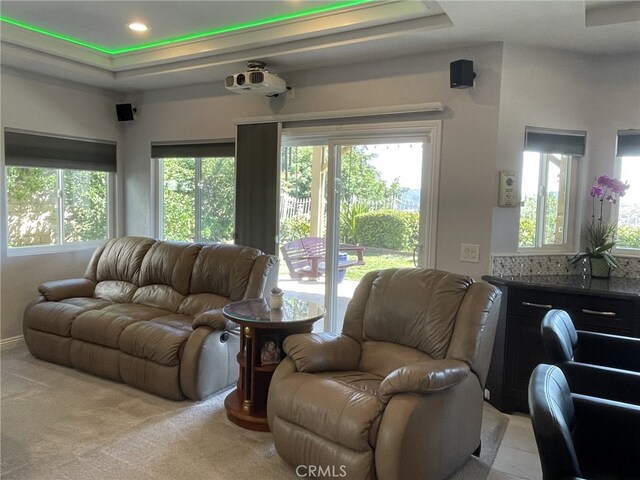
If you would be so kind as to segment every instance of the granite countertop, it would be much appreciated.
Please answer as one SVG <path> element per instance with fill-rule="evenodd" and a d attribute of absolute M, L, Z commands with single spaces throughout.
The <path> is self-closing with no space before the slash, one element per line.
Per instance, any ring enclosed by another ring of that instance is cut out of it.
<path fill-rule="evenodd" d="M 557 291 L 600 294 L 605 294 L 609 296 L 632 297 L 636 299 L 640 298 L 640 278 L 612 277 L 608 279 L 594 279 L 580 275 L 539 275 L 517 276 L 493 276 L 487 275 L 482 277 L 484 281 L 499 285 L 536 288 L 543 287 L 548 290 Z"/>

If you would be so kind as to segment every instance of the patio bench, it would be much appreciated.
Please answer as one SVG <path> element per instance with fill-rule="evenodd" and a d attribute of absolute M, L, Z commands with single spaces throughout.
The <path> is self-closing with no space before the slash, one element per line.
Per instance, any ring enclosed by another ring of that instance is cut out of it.
<path fill-rule="evenodd" d="M 325 274 L 326 256 L 326 246 L 325 239 L 320 237 L 305 237 L 293 241 L 281 247 L 283 258 L 289 270 L 290 278 L 300 280 L 305 278 L 312 279 L 316 279 Z M 364 247 L 355 245 L 340 244 L 339 249 L 340 255 L 338 264 L 339 282 L 343 279 L 347 268 L 353 266 L 364 265 Z M 347 253 L 355 253 L 357 258 L 353 260 L 348 260 Z"/>

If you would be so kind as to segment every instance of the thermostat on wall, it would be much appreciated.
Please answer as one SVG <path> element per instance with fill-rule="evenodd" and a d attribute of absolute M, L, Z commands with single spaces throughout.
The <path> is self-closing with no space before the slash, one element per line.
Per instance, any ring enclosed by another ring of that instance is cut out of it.
<path fill-rule="evenodd" d="M 501 207 L 514 207 L 518 205 L 517 190 L 517 172 L 510 170 L 506 170 L 504 171 L 500 171 L 499 188 L 499 198 L 498 205 Z"/>

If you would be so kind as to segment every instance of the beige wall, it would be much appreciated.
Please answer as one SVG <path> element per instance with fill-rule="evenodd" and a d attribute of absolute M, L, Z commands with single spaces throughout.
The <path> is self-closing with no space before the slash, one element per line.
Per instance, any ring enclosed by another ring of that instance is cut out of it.
<path fill-rule="evenodd" d="M 443 120 L 436 267 L 477 277 L 489 272 L 489 253 L 514 253 L 517 245 L 517 209 L 497 208 L 497 170 L 520 168 L 524 125 L 588 130 L 588 156 L 584 158 L 579 182 L 612 168 L 612 142 L 616 129 L 639 128 L 640 60 L 630 57 L 602 58 L 509 45 L 495 44 L 340 67 L 286 73 L 282 76 L 297 87 L 293 99 L 241 96 L 226 92 L 221 82 L 140 93 L 126 98 L 139 108 L 136 121 L 116 123 L 113 104 L 122 100 L 117 94 L 2 70 L 2 126 L 81 137 L 118 140 L 120 194 L 125 204 L 118 233 L 136 235 L 155 234 L 150 148 L 152 141 L 225 140 L 235 137 L 234 119 L 276 114 L 308 113 L 327 110 L 433 102 L 443 102 L 445 112 L 427 114 L 422 118 Z M 20 335 L 22 310 L 42 281 L 82 275 L 91 251 L 24 257 L 6 257 L 4 222 L 0 222 L 1 252 L 1 339 Z M 473 60 L 477 78 L 475 89 L 449 89 L 449 62 L 462 58 Z M 460 243 L 480 244 L 480 264 L 459 262 Z"/>
<path fill-rule="evenodd" d="M 613 174 L 615 140 L 617 129 L 640 128 L 640 58 L 636 55 L 610 57 L 586 55 L 505 44 L 503 59 L 497 162 L 496 170 L 521 170 L 525 125 L 562 129 L 587 131 L 587 154 L 577 161 L 579 172 L 574 189 L 578 196 L 576 221 L 572 227 L 574 250 L 578 249 L 583 205 L 589 201 L 588 188 L 593 178 L 603 173 Z M 496 193 L 492 225 L 492 253 L 503 254 L 517 252 L 519 208 L 498 208 Z"/>
<path fill-rule="evenodd" d="M 118 95 L 100 90 L 89 88 L 49 79 L 38 78 L 4 68 L 1 75 L 1 121 L 2 133 L 6 127 L 46 133 L 92 139 L 117 140 L 118 136 L 114 108 Z M 0 221 L 0 235 L 1 241 L 0 258 L 0 340 L 22 335 L 22 313 L 26 304 L 36 297 L 38 286 L 44 281 L 82 276 L 93 249 L 62 253 L 7 257 L 5 222 Z M 4 168 L 0 168 L 0 180 L 4 184 Z M 2 167 L 4 167 L 4 147 L 2 153 Z M 6 218 L 3 209 L 2 218 Z M 6 208 L 3 201 L 2 209 Z"/>
<path fill-rule="evenodd" d="M 338 67 L 286 73 L 282 75 L 290 84 L 295 84 L 295 99 L 270 99 L 260 96 L 244 96 L 228 93 L 220 83 L 150 92 L 129 98 L 140 107 L 137 119 L 124 130 L 126 230 L 129 234 L 152 235 L 154 231 L 154 219 L 150 208 L 152 204 L 150 161 L 150 142 L 202 139 L 227 139 L 235 136 L 234 119 L 277 114 L 308 113 L 366 107 L 412 104 L 426 102 L 442 102 L 446 107 L 445 112 L 427 114 L 421 118 L 442 120 L 442 150 L 436 267 L 478 277 L 488 271 L 489 258 L 491 210 L 494 202 L 494 178 L 499 105 L 502 45 L 494 45 Z M 460 58 L 473 59 L 478 76 L 476 89 L 450 89 L 449 84 L 449 63 Z M 480 244 L 480 264 L 464 263 L 459 261 L 461 243 Z"/>

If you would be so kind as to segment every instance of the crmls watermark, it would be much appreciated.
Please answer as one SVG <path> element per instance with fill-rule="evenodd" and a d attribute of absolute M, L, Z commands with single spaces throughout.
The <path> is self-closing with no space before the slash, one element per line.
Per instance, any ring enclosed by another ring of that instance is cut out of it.
<path fill-rule="evenodd" d="M 298 465 L 295 470 L 297 476 L 305 478 L 345 478 L 347 474 L 347 469 L 346 465 L 342 465 L 338 466 L 334 465 L 328 465 L 324 466 L 318 465 Z"/>

